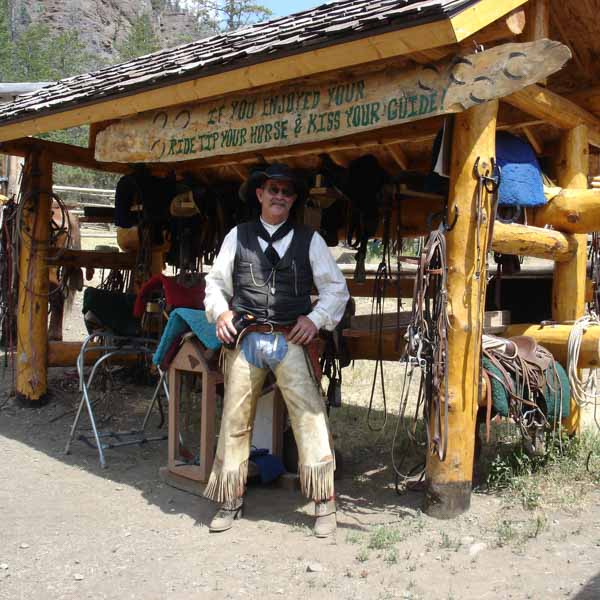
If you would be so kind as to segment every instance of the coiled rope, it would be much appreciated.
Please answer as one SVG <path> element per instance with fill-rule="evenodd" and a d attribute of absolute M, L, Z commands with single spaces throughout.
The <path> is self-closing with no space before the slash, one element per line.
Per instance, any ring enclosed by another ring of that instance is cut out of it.
<path fill-rule="evenodd" d="M 577 320 L 573 325 L 568 339 L 567 354 L 567 369 L 572 395 L 578 405 L 581 406 L 592 403 L 597 406 L 600 396 L 600 391 L 598 385 L 598 377 L 596 369 L 590 369 L 588 376 L 584 378 L 580 377 L 578 366 L 583 335 L 591 326 L 600 326 L 600 318 L 593 312 Z"/>

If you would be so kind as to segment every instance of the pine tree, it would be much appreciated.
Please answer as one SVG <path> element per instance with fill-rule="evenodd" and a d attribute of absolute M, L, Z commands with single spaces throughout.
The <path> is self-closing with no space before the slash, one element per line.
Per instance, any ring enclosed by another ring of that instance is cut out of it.
<path fill-rule="evenodd" d="M 133 22 L 130 30 L 125 40 L 120 44 L 116 46 L 120 61 L 124 62 L 155 51 L 160 49 L 159 41 L 154 29 L 151 15 L 147 13 L 141 15 Z"/>
<path fill-rule="evenodd" d="M 199 23 L 205 26 L 212 24 L 214 31 L 233 31 L 254 22 L 264 20 L 272 15 L 272 11 L 268 8 L 251 0 L 190 0 L 191 10 Z"/>
<path fill-rule="evenodd" d="M 0 0 L 0 81 L 8 81 L 8 76 L 10 69 L 10 65 L 12 42 L 10 28 L 10 15 L 9 11 L 8 0 Z"/>
<path fill-rule="evenodd" d="M 10 71 L 9 75 L 12 81 L 19 82 L 32 82 L 49 80 L 50 63 L 49 50 L 51 36 L 49 28 L 45 25 L 38 23 L 30 25 L 22 31 L 13 44 L 12 51 Z"/>
<path fill-rule="evenodd" d="M 218 9 L 222 16 L 222 28 L 226 31 L 234 31 L 254 22 L 264 20 L 272 15 L 272 11 L 266 7 L 256 3 L 251 0 L 224 0 Z"/>
<path fill-rule="evenodd" d="M 94 60 L 92 55 L 86 51 L 86 47 L 80 37 L 79 32 L 75 30 L 63 32 L 56 36 L 51 37 L 49 47 L 49 55 L 48 74 L 49 80 L 56 80 L 86 72 L 92 67 Z"/>

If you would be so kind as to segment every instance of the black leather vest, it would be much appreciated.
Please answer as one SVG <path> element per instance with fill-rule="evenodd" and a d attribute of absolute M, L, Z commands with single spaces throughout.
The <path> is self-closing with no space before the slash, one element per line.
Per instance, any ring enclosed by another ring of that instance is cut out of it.
<path fill-rule="evenodd" d="M 289 248 L 274 268 L 259 245 L 255 221 L 239 225 L 237 229 L 237 247 L 233 273 L 233 296 L 230 307 L 237 313 L 250 313 L 260 320 L 279 325 L 286 325 L 295 323 L 299 315 L 306 315 L 312 311 L 310 296 L 313 287 L 312 270 L 309 259 L 309 251 L 313 230 L 303 225 L 293 227 L 293 237 Z"/>

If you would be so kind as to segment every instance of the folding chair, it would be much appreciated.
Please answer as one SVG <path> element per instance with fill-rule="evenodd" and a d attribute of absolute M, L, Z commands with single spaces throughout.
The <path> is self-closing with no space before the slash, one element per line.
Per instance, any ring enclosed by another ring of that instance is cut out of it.
<path fill-rule="evenodd" d="M 80 433 L 77 439 L 98 450 L 100 464 L 103 469 L 107 466 L 103 450 L 132 445 L 140 445 L 153 441 L 159 441 L 168 439 L 167 433 L 148 437 L 145 431 L 153 408 L 158 403 L 161 416 L 161 427 L 164 422 L 164 415 L 159 393 L 163 391 L 168 402 L 168 392 L 166 372 L 159 371 L 160 376 L 140 428 L 123 431 L 102 431 L 98 429 L 94 409 L 95 403 L 90 397 L 90 389 L 98 372 L 113 357 L 136 354 L 141 357 L 150 357 L 154 352 L 158 343 L 155 339 L 144 337 L 125 337 L 106 332 L 95 332 L 86 337 L 77 359 L 77 368 L 79 379 L 79 388 L 82 394 L 65 449 L 66 454 L 70 453 L 71 444 L 77 432 L 84 406 L 86 408 L 92 433 Z M 101 352 L 101 356 L 94 361 L 87 379 L 84 370 L 87 354 Z"/>

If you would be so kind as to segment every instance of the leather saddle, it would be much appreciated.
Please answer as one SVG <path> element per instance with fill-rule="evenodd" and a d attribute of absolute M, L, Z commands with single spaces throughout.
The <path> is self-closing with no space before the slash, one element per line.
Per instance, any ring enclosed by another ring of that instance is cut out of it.
<path fill-rule="evenodd" d="M 501 384 L 507 392 L 509 399 L 509 403 L 521 405 L 512 409 L 510 413 L 513 418 L 519 419 L 524 407 L 528 410 L 539 409 L 536 400 L 536 395 L 543 394 L 547 386 L 546 373 L 554 364 L 554 358 L 548 350 L 538 344 L 534 338 L 526 336 L 517 336 L 507 339 L 494 336 L 484 335 L 482 342 L 482 355 L 489 360 L 495 371 L 484 369 L 482 375 L 486 383 L 486 409 L 487 436 L 489 441 L 489 432 L 493 400 L 492 395 L 492 379 Z"/>

